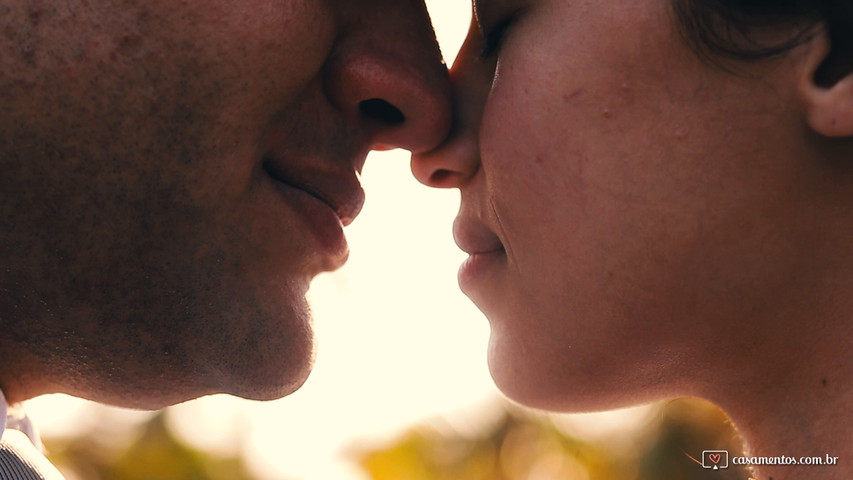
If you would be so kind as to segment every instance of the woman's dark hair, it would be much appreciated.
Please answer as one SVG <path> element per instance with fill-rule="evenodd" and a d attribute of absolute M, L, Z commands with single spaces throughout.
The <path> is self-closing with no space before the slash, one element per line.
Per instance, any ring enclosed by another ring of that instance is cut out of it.
<path fill-rule="evenodd" d="M 829 34 L 832 50 L 824 75 L 835 80 L 848 73 L 853 63 L 853 0 L 671 0 L 674 13 L 684 35 L 700 56 L 713 61 L 724 58 L 735 59 L 760 59 L 782 55 L 811 39 L 818 30 L 823 29 Z M 784 35 L 766 35 L 771 31 L 788 33 Z"/>

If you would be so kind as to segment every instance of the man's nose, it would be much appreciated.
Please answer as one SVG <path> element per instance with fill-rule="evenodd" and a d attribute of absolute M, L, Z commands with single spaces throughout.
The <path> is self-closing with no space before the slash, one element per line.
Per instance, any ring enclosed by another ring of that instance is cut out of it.
<path fill-rule="evenodd" d="M 395 0 L 387 1 L 365 2 L 372 7 L 341 7 L 350 10 L 346 17 L 345 33 L 330 56 L 324 71 L 324 86 L 330 99 L 338 109 L 357 121 L 367 129 L 373 149 L 403 148 L 416 152 L 425 152 L 437 147 L 447 135 L 452 115 L 451 90 L 448 72 L 442 58 L 424 5 L 422 0 Z M 362 2 L 351 2 L 356 6 Z"/>

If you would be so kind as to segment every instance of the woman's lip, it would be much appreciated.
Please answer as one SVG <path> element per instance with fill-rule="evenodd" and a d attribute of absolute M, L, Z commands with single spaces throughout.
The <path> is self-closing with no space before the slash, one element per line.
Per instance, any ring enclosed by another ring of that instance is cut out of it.
<path fill-rule="evenodd" d="M 457 244 L 461 249 L 469 254 L 469 258 L 461 265 L 458 274 L 459 285 L 463 291 L 470 296 L 479 284 L 483 283 L 487 277 L 496 275 L 498 271 L 507 261 L 506 251 L 503 243 L 500 239 L 478 216 L 461 213 L 454 222 L 453 229 L 453 235 Z"/>
<path fill-rule="evenodd" d="M 458 274 L 458 281 L 461 289 L 468 295 L 487 279 L 486 278 L 497 274 L 498 270 L 504 266 L 507 260 L 506 251 L 502 248 L 493 250 L 473 253 L 472 252 L 460 267 Z"/>
<path fill-rule="evenodd" d="M 459 215 L 455 220 L 453 226 L 453 237 L 458 247 L 470 255 L 486 254 L 495 252 L 504 251 L 504 246 L 500 239 L 493 232 L 477 219 Z"/>

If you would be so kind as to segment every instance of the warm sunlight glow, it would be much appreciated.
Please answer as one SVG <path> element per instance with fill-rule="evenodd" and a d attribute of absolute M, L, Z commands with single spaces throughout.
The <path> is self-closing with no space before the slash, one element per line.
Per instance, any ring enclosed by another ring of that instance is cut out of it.
<path fill-rule="evenodd" d="M 288 398 L 262 404 L 224 396 L 205 398 L 171 408 L 166 418 L 168 427 L 187 443 L 210 453 L 243 454 L 256 474 L 262 478 L 363 479 L 348 455 L 355 449 L 379 445 L 422 421 L 464 436 L 498 420 L 503 413 L 496 405 L 497 393 L 486 367 L 486 349 L 489 332 L 487 321 L 458 290 L 455 273 L 465 256 L 452 242 L 451 225 L 459 204 L 459 192 L 430 190 L 411 177 L 408 152 L 394 151 L 371 154 L 362 177 L 368 200 L 361 215 L 347 231 L 352 253 L 347 265 L 339 271 L 316 279 L 309 293 L 314 314 L 318 353 L 315 369 L 304 387 Z M 49 396 L 30 402 L 29 409 L 46 435 L 62 437 L 119 425 L 108 434 L 110 439 L 135 434 L 133 426 L 151 417 L 151 413 L 114 410 L 96 414 L 92 404 L 62 396 Z M 450 65 L 467 31 L 471 6 L 466 1 L 427 0 L 446 59 Z M 580 466 L 566 465 L 559 458 L 540 467 L 549 471 L 584 473 Z M 613 422 L 626 421 L 618 413 Z"/>

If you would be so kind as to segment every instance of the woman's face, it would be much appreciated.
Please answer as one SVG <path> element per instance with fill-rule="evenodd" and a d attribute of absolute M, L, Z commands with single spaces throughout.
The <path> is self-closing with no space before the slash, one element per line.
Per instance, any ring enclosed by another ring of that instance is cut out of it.
<path fill-rule="evenodd" d="M 666 394 L 700 392 L 728 380 L 717 374 L 737 365 L 739 353 L 754 348 L 755 334 L 777 335 L 766 331 L 804 278 L 810 220 L 802 199 L 820 190 L 802 179 L 799 159 L 806 156 L 806 134 L 796 93 L 802 57 L 796 51 L 784 59 L 744 65 L 739 75 L 700 60 L 680 35 L 667 1 L 658 0 L 565 1 L 561 0 L 477 0 L 475 9 L 479 25 L 498 47 L 490 54 L 479 28 L 474 25 L 451 72 L 460 103 L 454 132 L 439 151 L 413 158 L 413 171 L 425 184 L 461 188 L 462 206 L 453 231 L 460 248 L 472 254 L 459 273 L 462 288 L 491 322 L 490 365 L 495 381 L 511 398 L 536 407 L 567 410 L 611 408 L 654 399 Z"/>

